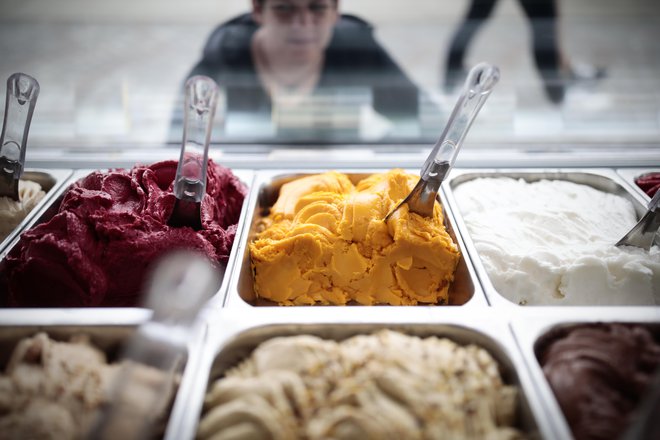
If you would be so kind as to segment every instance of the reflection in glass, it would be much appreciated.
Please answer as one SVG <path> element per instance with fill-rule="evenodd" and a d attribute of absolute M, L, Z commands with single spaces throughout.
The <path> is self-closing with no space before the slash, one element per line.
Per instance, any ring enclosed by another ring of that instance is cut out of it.
<path fill-rule="evenodd" d="M 337 141 L 360 138 L 378 138 L 394 130 L 417 122 L 420 108 L 420 91 L 374 37 L 372 25 L 353 15 L 339 15 L 335 1 L 313 1 L 285 2 L 278 0 L 255 2 L 253 13 L 239 16 L 217 27 L 206 42 L 202 58 L 188 75 L 209 75 L 225 90 L 223 108 L 227 124 L 216 132 L 229 136 L 246 129 L 255 137 L 276 137 L 291 140 Z M 180 114 L 175 114 L 172 137 L 176 140 L 176 128 L 180 123 Z"/>

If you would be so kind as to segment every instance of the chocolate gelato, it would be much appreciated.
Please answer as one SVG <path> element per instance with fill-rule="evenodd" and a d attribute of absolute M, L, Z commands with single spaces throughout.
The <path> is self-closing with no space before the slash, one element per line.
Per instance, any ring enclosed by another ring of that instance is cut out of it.
<path fill-rule="evenodd" d="M 552 389 L 576 439 L 615 439 L 620 437 L 634 417 L 634 413 L 660 364 L 660 340 L 647 328 L 639 325 L 605 324 L 598 323 L 561 328 L 547 336 L 537 349 L 537 355 Z"/>

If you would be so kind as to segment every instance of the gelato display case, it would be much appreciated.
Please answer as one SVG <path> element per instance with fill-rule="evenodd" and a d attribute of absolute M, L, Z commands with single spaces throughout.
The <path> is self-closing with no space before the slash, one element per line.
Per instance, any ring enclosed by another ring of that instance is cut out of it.
<path fill-rule="evenodd" d="M 600 421 L 577 425 L 546 366 L 553 346 L 573 328 L 626 334 L 649 350 L 633 396 L 625 396 L 629 414 L 611 438 L 633 433 L 657 387 L 660 314 L 660 231 L 649 250 L 614 244 L 646 214 L 653 192 L 660 188 L 659 10 L 653 0 L 630 2 L 560 2 L 564 66 L 555 76 L 538 67 L 531 50 L 535 33 L 517 2 L 501 2 L 467 54 L 464 67 L 485 60 L 499 66 L 502 78 L 474 123 L 436 197 L 431 218 L 404 209 L 387 216 L 414 186 L 459 97 L 445 65 L 449 47 L 467 9 L 468 3 L 339 1 L 350 38 L 332 40 L 333 47 L 378 42 L 417 90 L 412 98 L 386 81 L 374 89 L 357 84 L 337 84 L 299 101 L 285 91 L 269 100 L 242 71 L 225 84 L 217 71 L 205 71 L 221 85 L 207 158 L 224 171 L 213 174 L 200 210 L 200 226 L 172 226 L 174 168 L 182 150 L 184 82 L 223 43 L 218 23 L 248 23 L 231 35 L 256 31 L 246 12 L 250 2 L 193 0 L 191 8 L 172 1 L 146 8 L 128 1 L 92 2 L 89 8 L 67 0 L 55 8 L 41 0 L 0 17 L 0 78 L 21 70 L 40 80 L 41 92 L 30 131 L 24 178 L 39 183 L 46 193 L 0 243 L 0 432 L 20 433 L 14 420 L 3 419 L 14 386 L 9 379 L 21 342 L 52 347 L 74 339 L 90 345 L 111 363 L 139 326 L 153 315 L 139 300 L 156 258 L 179 248 L 194 248 L 212 258 L 220 284 L 199 314 L 160 422 L 157 437 L 169 439 L 274 437 L 279 438 L 444 438 L 580 438 Z M 582 342 L 567 357 L 592 356 L 614 364 L 632 354 L 604 354 Z M 559 370 L 568 382 L 581 380 L 571 364 Z M 600 399 L 595 390 L 576 389 L 578 396 Z M 332 1 L 281 0 L 285 3 L 336 4 Z M 315 15 L 314 10 L 292 8 L 286 13 Z M 70 411 L 56 401 L 54 411 Z M 404 105 L 413 115 L 395 111 Z"/>
<path fill-rule="evenodd" d="M 295 385 L 275 385 L 264 379 L 268 392 L 243 385 L 231 388 L 219 408 L 210 408 L 206 394 L 213 386 L 245 367 L 240 367 L 258 346 L 281 337 L 314 338 L 338 344 L 357 335 L 375 337 L 374 350 L 386 352 L 383 332 L 396 332 L 397 337 L 446 338 L 453 344 L 449 356 L 458 356 L 465 347 L 475 344 L 484 349 L 492 359 L 504 390 L 516 389 L 515 398 L 505 393 L 497 398 L 510 402 L 516 417 L 498 418 L 460 429 L 494 430 L 531 438 L 563 438 L 568 433 L 567 422 L 540 370 L 538 347 L 544 334 L 555 327 L 590 322 L 644 323 L 653 326 L 660 325 L 660 308 L 657 303 L 659 266 L 656 246 L 637 267 L 646 267 L 650 275 L 628 274 L 639 284 L 624 296 L 631 301 L 639 294 L 648 293 L 650 302 L 642 307 L 623 300 L 614 304 L 601 303 L 596 292 L 589 290 L 591 285 L 611 280 L 612 276 L 601 271 L 585 269 L 594 279 L 573 294 L 586 294 L 590 300 L 581 305 L 566 304 L 561 307 L 516 304 L 505 298 L 506 293 L 495 288 L 482 259 L 491 254 L 482 250 L 466 221 L 462 205 L 454 190 L 474 180 L 496 177 L 527 183 L 546 179 L 582 185 L 623 199 L 632 211 L 632 224 L 644 213 L 645 196 L 628 183 L 622 169 L 586 168 L 455 168 L 438 195 L 438 203 L 443 215 L 443 226 L 460 254 L 448 292 L 449 304 L 387 305 L 311 305 L 283 306 L 256 296 L 250 249 L 286 183 L 312 176 L 324 175 L 327 169 L 315 167 L 239 170 L 235 173 L 249 188 L 241 207 L 236 234 L 226 265 L 222 285 L 204 308 L 200 318 L 204 328 L 189 349 L 189 363 L 182 372 L 181 381 L 163 435 L 171 440 L 209 435 L 207 431 L 199 432 L 200 422 L 214 411 L 221 414 L 204 423 L 205 429 L 233 432 L 235 420 L 246 430 L 282 429 L 290 434 L 301 428 L 292 421 L 282 422 L 281 408 L 263 411 L 276 411 L 278 422 L 271 426 L 267 415 L 257 421 L 241 406 L 256 399 L 275 399 L 274 387 Z M 61 340 L 78 329 L 101 339 L 101 345 L 118 340 L 130 333 L 130 328 L 148 317 L 151 311 L 141 308 L 56 308 L 0 309 L 0 319 L 9 342 L 44 331 Z M 362 392 L 355 388 L 354 393 L 339 399 L 338 407 L 314 409 L 331 418 L 305 427 L 313 431 L 303 436 L 325 435 L 336 429 L 370 429 L 357 419 L 339 417 L 356 405 Z M 403 389 L 400 396 L 381 383 L 375 390 L 363 391 L 366 401 L 383 392 L 387 399 L 379 403 L 396 412 L 405 421 L 446 391 L 426 391 L 429 403 Z M 90 169 L 74 171 L 70 178 L 52 197 L 51 204 L 42 207 L 24 231 L 28 231 L 53 216 L 67 189 L 74 182 L 90 174 Z M 368 176 L 384 174 L 398 165 L 392 161 L 389 168 L 368 168 L 363 164 L 338 168 L 350 181 L 358 182 Z M 446 433 L 441 421 L 429 422 L 428 429 Z M 420 404 L 409 410 L 400 402 L 407 397 Z M 282 348 L 283 359 L 304 357 L 304 351 L 289 354 Z M 633 408 L 643 400 L 644 392 L 640 391 Z M 375 407 L 368 405 L 360 411 L 374 411 Z M 483 195 L 488 197 L 498 193 L 494 189 Z M 540 252 L 553 262 L 558 258 Z M 537 274 L 525 276 L 539 282 Z M 3 254 L 3 260 L 11 251 L 11 245 Z M 129 322 L 116 328 L 108 325 Z M 614 275 L 621 275 L 613 265 Z M 331 368 L 324 364 L 314 368 Z M 434 382 L 426 377 L 425 384 Z M 241 419 L 241 413 L 251 421 Z"/>
<path fill-rule="evenodd" d="M 658 305 L 657 272 L 659 257 L 656 250 L 614 246 L 646 212 L 646 199 L 626 184 L 613 169 L 571 169 L 547 169 L 455 170 L 445 188 L 472 255 L 480 255 L 477 264 L 480 278 L 491 303 L 499 301 L 520 305 Z"/>
<path fill-rule="evenodd" d="M 236 244 L 238 251 L 235 271 L 240 275 L 233 278 L 226 296 L 225 307 L 293 305 L 317 304 L 336 305 L 384 304 L 455 305 L 483 305 L 484 297 L 478 285 L 474 283 L 474 270 L 468 260 L 452 218 L 447 213 L 439 220 L 443 226 L 432 233 L 439 234 L 442 229 L 446 229 L 445 244 L 438 244 L 438 250 L 433 250 L 401 237 L 397 249 L 385 249 L 389 244 L 377 245 L 377 232 L 370 233 L 369 222 L 380 218 L 372 219 L 369 206 L 378 199 L 375 194 L 371 196 L 352 187 L 347 189 L 348 197 L 354 197 L 359 203 L 347 201 L 337 219 L 339 224 L 332 228 L 342 229 L 330 238 L 331 242 L 321 252 L 326 254 L 320 259 L 352 261 L 349 267 L 339 268 L 338 264 L 332 263 L 338 272 L 348 273 L 352 285 L 363 284 L 364 288 L 357 292 L 342 282 L 344 275 L 327 273 L 321 275 L 329 280 L 330 285 L 318 288 L 312 284 L 304 289 L 306 294 L 299 296 L 300 289 L 293 286 L 296 279 L 315 278 L 309 273 L 318 269 L 301 261 L 296 269 L 283 267 L 289 259 L 289 255 L 265 262 L 259 266 L 267 273 L 273 266 L 287 278 L 278 284 L 278 294 L 273 295 L 270 289 L 263 289 L 270 293 L 257 295 L 254 272 L 258 271 L 251 257 L 250 249 L 258 235 L 265 227 L 264 220 L 270 224 L 269 213 L 277 214 L 272 207 L 277 203 L 296 204 L 295 200 L 278 202 L 282 185 L 299 181 L 304 185 L 312 184 L 316 178 L 338 179 L 357 184 L 371 176 L 387 176 L 386 170 L 371 170 L 349 169 L 339 175 L 319 173 L 312 170 L 285 170 L 260 172 L 254 183 L 255 189 L 253 196 L 247 202 L 246 226 Z M 365 273 L 367 265 L 375 273 L 383 262 L 387 267 L 395 259 L 412 259 L 423 252 L 434 252 L 425 261 L 425 268 L 414 272 L 416 277 L 429 280 L 436 275 L 441 278 L 429 282 L 429 286 L 414 288 L 413 284 L 402 276 L 396 276 L 384 290 L 397 292 L 394 297 L 378 296 L 378 289 L 367 286 L 379 286 L 379 280 L 387 278 L 376 273 L 372 277 Z M 363 246 L 383 249 L 376 250 L 365 260 L 352 260 L 353 250 Z M 261 254 L 275 252 L 270 246 L 287 248 L 289 239 L 296 240 L 295 233 L 278 244 L 269 238 Z M 338 206 L 331 204 L 324 207 L 317 203 L 320 212 L 336 212 Z M 260 282 L 272 283 L 275 275 L 265 275 Z M 358 275 L 352 263 L 363 266 L 363 275 Z M 299 242 L 301 257 L 308 253 L 303 242 Z M 456 247 L 455 260 L 447 252 Z M 358 199 L 367 200 L 367 206 L 360 204 Z M 332 295 L 338 290 L 342 292 L 338 298 Z M 317 194 L 322 194 L 321 182 L 316 183 L 320 185 Z M 440 287 L 451 278 L 447 288 Z M 308 292 L 314 292 L 315 298 L 308 296 Z M 379 214 L 383 217 L 388 213 L 383 211 Z M 290 187 L 295 194 L 298 190 L 294 187 Z M 351 243 L 355 243 L 358 247 L 351 247 Z M 316 222 L 312 219 L 307 225 Z M 422 234 L 422 230 L 413 232 Z M 290 290 L 291 296 L 285 295 Z"/>

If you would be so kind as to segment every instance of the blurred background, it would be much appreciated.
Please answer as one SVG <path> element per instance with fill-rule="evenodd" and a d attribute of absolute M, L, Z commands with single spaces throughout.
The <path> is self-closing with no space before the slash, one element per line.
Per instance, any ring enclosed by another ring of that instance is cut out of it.
<path fill-rule="evenodd" d="M 0 79 L 20 70 L 40 80 L 41 91 L 30 135 L 30 150 L 107 151 L 124 148 L 143 149 L 179 146 L 182 137 L 176 114 L 182 109 L 181 89 L 189 71 L 200 60 L 206 39 L 218 24 L 249 10 L 249 0 L 111 0 L 0 0 Z M 466 144 L 472 148 L 564 149 L 578 145 L 588 148 L 657 147 L 660 137 L 660 5 L 657 0 L 559 0 L 558 5 L 559 47 L 576 75 L 565 79 L 563 100 L 553 103 L 544 91 L 544 83 L 534 63 L 530 24 L 516 0 L 501 0 L 466 50 L 466 66 L 485 60 L 500 66 L 502 80 L 484 108 Z M 369 108 L 370 97 L 359 93 L 314 104 L 299 113 L 256 123 L 218 111 L 213 140 L 227 151 L 256 151 L 271 143 L 295 146 L 303 144 L 367 145 L 374 148 L 397 149 L 436 141 L 459 92 L 446 89 L 446 59 L 450 42 L 466 13 L 469 1 L 407 0 L 341 0 L 340 11 L 359 16 L 373 25 L 377 40 L 423 92 L 416 119 L 394 124 Z M 332 116 L 319 131 L 314 105 L 330 106 Z M 353 118 L 350 124 L 341 120 L 342 111 Z"/>

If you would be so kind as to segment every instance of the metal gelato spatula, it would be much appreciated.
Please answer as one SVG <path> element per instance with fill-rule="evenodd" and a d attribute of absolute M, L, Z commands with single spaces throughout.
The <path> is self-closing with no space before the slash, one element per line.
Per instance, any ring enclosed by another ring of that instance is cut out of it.
<path fill-rule="evenodd" d="M 211 78 L 204 76 L 193 76 L 186 82 L 185 91 L 184 125 L 182 146 L 174 184 L 174 192 L 176 200 L 173 212 L 169 220 L 168 224 L 172 226 L 189 226 L 197 230 L 201 229 L 201 203 L 205 193 L 207 174 L 208 151 L 218 95 L 218 86 Z"/>
<path fill-rule="evenodd" d="M 17 201 L 19 200 L 18 188 L 19 180 L 22 174 L 25 158 L 27 138 L 32 117 L 40 89 L 38 82 L 34 78 L 22 73 L 16 73 L 8 77 L 3 128 L 0 137 L 0 196 L 9 197 Z"/>
<path fill-rule="evenodd" d="M 103 407 L 88 434 L 87 439 L 119 439 L 126 440 L 152 438 L 156 433 L 154 423 L 167 411 L 174 390 L 176 374 L 186 355 L 188 342 L 196 328 L 194 324 L 202 307 L 221 284 L 221 276 L 206 259 L 196 254 L 182 252 L 168 255 L 159 263 L 153 275 L 145 306 L 154 310 L 151 319 L 141 325 L 124 347 L 120 357 L 123 362 L 113 381 L 109 402 Z M 145 378 L 144 365 L 154 368 L 163 374 Z M 126 404 L 139 399 L 139 406 Z"/>
<path fill-rule="evenodd" d="M 444 130 L 425 162 L 420 173 L 420 179 L 414 188 L 383 220 L 387 221 L 404 203 L 408 205 L 410 211 L 426 217 L 432 217 L 435 200 L 440 186 L 452 167 L 471 125 L 500 77 L 499 68 L 486 63 L 480 63 L 470 70 L 461 93 Z"/>
<path fill-rule="evenodd" d="M 660 202 L 660 191 L 658 191 L 651 200 L 648 206 L 648 210 L 635 226 L 620 240 L 616 244 L 616 246 L 632 246 L 642 248 L 648 251 L 653 244 L 660 226 L 660 209 L 658 206 Z"/>

